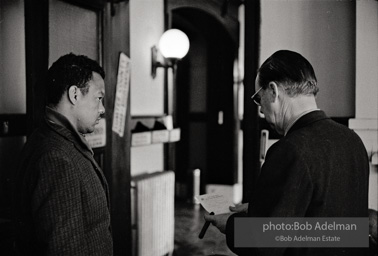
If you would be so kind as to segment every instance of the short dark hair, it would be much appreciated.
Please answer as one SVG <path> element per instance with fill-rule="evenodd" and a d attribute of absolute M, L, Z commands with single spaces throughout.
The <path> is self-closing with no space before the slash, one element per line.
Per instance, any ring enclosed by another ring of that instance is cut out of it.
<path fill-rule="evenodd" d="M 258 71 L 259 77 L 259 82 L 261 87 L 266 87 L 270 82 L 274 82 L 282 84 L 287 94 L 292 97 L 299 95 L 309 95 L 313 94 L 315 97 L 319 90 L 317 86 L 317 81 L 314 70 L 309 61 L 300 54 L 289 50 L 281 50 L 276 52 L 272 55 L 263 63 Z"/>
<path fill-rule="evenodd" d="M 89 88 L 88 83 L 92 78 L 94 72 L 98 73 L 104 80 L 105 76 L 105 73 L 102 67 L 95 61 L 83 55 L 77 55 L 70 53 L 61 57 L 56 61 L 52 64 L 47 73 L 47 79 L 46 83 L 47 91 L 47 104 L 50 106 L 56 106 L 60 101 L 65 92 L 67 91 L 70 86 L 75 85 L 81 90 L 83 94 L 87 93 Z"/>

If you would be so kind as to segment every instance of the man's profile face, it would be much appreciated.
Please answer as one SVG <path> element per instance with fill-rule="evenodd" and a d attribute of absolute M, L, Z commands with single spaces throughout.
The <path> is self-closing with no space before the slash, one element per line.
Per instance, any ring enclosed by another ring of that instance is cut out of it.
<path fill-rule="evenodd" d="M 77 126 L 78 132 L 84 134 L 93 132 L 95 128 L 101 118 L 101 115 L 105 113 L 105 109 L 103 105 L 103 99 L 105 95 L 105 86 L 104 81 L 101 76 L 97 73 L 93 72 L 93 77 L 88 83 L 89 89 L 85 96 L 79 89 L 80 99 L 76 108 Z"/>
<path fill-rule="evenodd" d="M 266 94 L 266 89 L 262 89 L 258 92 L 258 96 L 260 99 L 260 112 L 264 114 L 266 120 L 272 128 L 275 128 L 273 113 L 270 103 L 269 103 L 265 94 Z M 255 82 L 255 90 L 258 91 L 261 87 L 259 80 L 259 75 L 257 75 Z"/>

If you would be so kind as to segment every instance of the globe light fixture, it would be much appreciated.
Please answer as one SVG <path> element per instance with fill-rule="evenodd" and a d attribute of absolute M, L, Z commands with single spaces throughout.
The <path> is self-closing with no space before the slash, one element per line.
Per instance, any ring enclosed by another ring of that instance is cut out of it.
<path fill-rule="evenodd" d="M 180 59 L 182 58 L 188 53 L 190 44 L 188 38 L 186 34 L 180 30 L 176 29 L 170 29 L 163 33 L 163 34 L 160 39 L 159 44 L 159 49 L 161 53 L 165 58 L 169 58 Z"/>
<path fill-rule="evenodd" d="M 157 61 L 157 54 L 158 50 L 155 45 L 151 48 L 152 64 L 151 74 L 154 79 L 156 76 L 156 70 L 158 67 L 162 67 L 166 68 L 173 67 L 177 61 L 185 57 L 189 50 L 190 44 L 189 40 L 186 34 L 180 30 L 176 29 L 170 29 L 163 33 L 159 41 L 159 49 L 161 53 L 165 59 L 164 63 Z"/>

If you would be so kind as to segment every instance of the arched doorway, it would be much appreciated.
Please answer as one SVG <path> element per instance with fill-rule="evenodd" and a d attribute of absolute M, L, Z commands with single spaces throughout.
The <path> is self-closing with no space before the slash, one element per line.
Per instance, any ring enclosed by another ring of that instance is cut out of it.
<path fill-rule="evenodd" d="M 174 118 L 181 129 L 181 140 L 176 147 L 176 164 L 175 168 L 177 185 L 184 187 L 184 191 L 189 192 L 192 187 L 191 180 L 192 171 L 197 168 L 201 170 L 201 193 L 205 193 L 205 186 L 209 184 L 228 185 L 234 185 L 238 179 L 238 143 L 239 120 L 237 114 L 237 92 L 234 85 L 234 62 L 237 57 L 239 42 L 239 34 L 237 16 L 237 7 L 232 14 L 222 16 L 220 11 L 222 6 L 214 3 L 210 8 L 208 3 L 197 6 L 193 5 L 185 6 L 170 5 L 168 0 L 167 10 L 170 16 L 170 27 L 180 29 L 188 35 L 191 45 L 188 55 L 178 63 L 176 78 L 175 109 Z M 230 19 L 233 14 L 235 19 Z"/>

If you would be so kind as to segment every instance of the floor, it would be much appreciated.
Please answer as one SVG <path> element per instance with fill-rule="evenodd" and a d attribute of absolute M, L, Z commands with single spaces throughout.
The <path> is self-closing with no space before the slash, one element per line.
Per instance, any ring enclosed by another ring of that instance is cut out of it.
<path fill-rule="evenodd" d="M 236 256 L 227 247 L 224 234 L 220 233 L 216 227 L 210 225 L 203 239 L 199 239 L 198 236 L 205 221 L 203 218 L 205 211 L 200 205 L 195 205 L 187 202 L 179 201 L 175 201 L 175 249 L 173 255 L 176 256 L 196 256 L 215 255 Z"/>
<path fill-rule="evenodd" d="M 199 239 L 198 236 L 205 222 L 203 218 L 205 211 L 200 205 L 195 205 L 191 203 L 180 201 L 175 201 L 175 246 L 173 256 L 206 256 L 210 255 L 227 256 L 236 256 L 228 248 L 226 244 L 225 237 L 218 229 L 211 225 L 209 227 L 203 239 Z M 5 244 L 0 243 L 0 255 L 11 255 L 6 249 Z M 7 234 L 8 230 L 0 230 L 0 241 L 4 241 L 2 238 L 2 233 Z"/>

